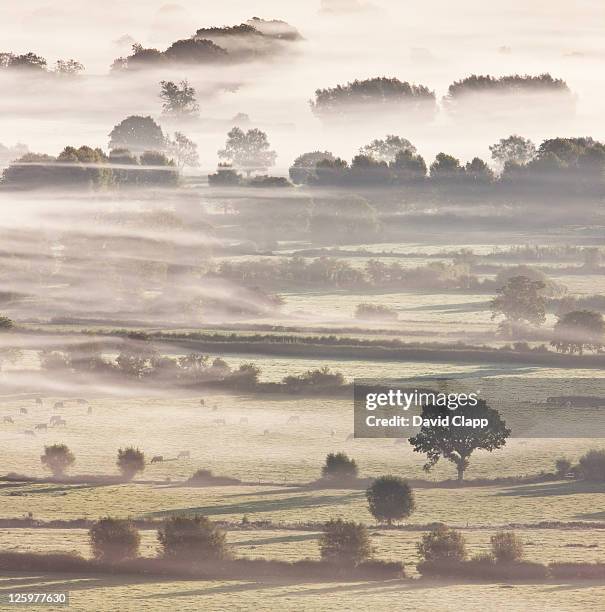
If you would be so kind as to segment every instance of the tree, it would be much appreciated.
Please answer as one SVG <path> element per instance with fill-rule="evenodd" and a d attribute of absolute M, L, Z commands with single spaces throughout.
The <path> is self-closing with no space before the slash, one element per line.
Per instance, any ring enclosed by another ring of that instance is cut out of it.
<path fill-rule="evenodd" d="M 313 151 L 301 155 L 297 157 L 292 165 L 289 169 L 289 176 L 293 183 L 298 184 L 308 184 L 316 176 L 315 171 L 317 164 L 324 160 L 334 161 L 335 157 L 331 152 L 325 151 Z"/>
<path fill-rule="evenodd" d="M 502 167 L 509 163 L 520 165 L 524 165 L 530 162 L 536 156 L 536 148 L 533 142 L 530 140 L 518 135 L 512 135 L 489 147 L 492 159 Z"/>
<path fill-rule="evenodd" d="M 137 448 L 131 447 L 126 447 L 128 448 L 118 450 L 117 466 L 122 474 L 126 479 L 130 480 L 134 477 L 136 473 L 141 472 L 145 469 L 145 458 L 144 453 Z"/>
<path fill-rule="evenodd" d="M 572 467 L 572 462 L 568 459 L 563 457 L 556 460 L 555 463 L 556 474 L 562 478 L 566 476 L 570 471 Z"/>
<path fill-rule="evenodd" d="M 63 476 L 66 469 L 75 463 L 75 457 L 73 454 L 65 444 L 53 444 L 55 445 L 45 446 L 44 453 L 40 458 L 42 463 L 51 471 L 54 476 L 59 477 Z"/>
<path fill-rule="evenodd" d="M 175 132 L 174 136 L 174 140 L 170 142 L 169 151 L 174 158 L 179 168 L 187 167 L 199 167 L 199 156 L 197 150 L 198 148 L 196 143 L 195 143 L 180 132 Z"/>
<path fill-rule="evenodd" d="M 258 129 L 251 129 L 246 132 L 235 126 L 228 134 L 225 149 L 220 150 L 218 154 L 220 158 L 230 161 L 234 166 L 240 168 L 246 172 L 248 176 L 253 172 L 261 170 L 265 172 L 267 168 L 274 165 L 277 156 L 276 152 L 270 149 L 270 144 L 265 133 Z"/>
<path fill-rule="evenodd" d="M 134 115 L 128 117 L 114 127 L 110 135 L 109 149 L 127 149 L 133 153 L 138 154 L 148 151 L 164 151 L 166 148 L 166 139 L 160 126 L 149 116 L 138 116 Z"/>
<path fill-rule="evenodd" d="M 523 556 L 523 551 L 524 547 L 521 538 L 515 532 L 509 531 L 499 531 L 490 538 L 492 553 L 497 562 L 516 562 L 521 560 Z"/>
<path fill-rule="evenodd" d="M 393 174 L 394 179 L 400 183 L 417 182 L 424 181 L 427 173 L 427 167 L 424 159 L 422 156 L 412 153 L 411 150 L 402 150 L 397 152 L 394 160 L 389 166 Z"/>
<path fill-rule="evenodd" d="M 393 520 L 399 520 L 409 517 L 414 510 L 415 506 L 413 491 L 407 482 L 401 478 L 395 476 L 387 475 L 376 478 L 366 492 L 366 497 L 368 501 L 369 510 L 373 517 L 378 521 L 382 521 L 386 520 L 390 526 Z"/>
<path fill-rule="evenodd" d="M 192 118 L 198 115 L 199 111 L 199 106 L 196 100 L 196 90 L 190 86 L 187 80 L 184 80 L 178 85 L 171 81 L 164 80 L 160 82 L 161 90 L 160 96 L 163 101 L 162 107 L 164 115 L 180 119 Z"/>
<path fill-rule="evenodd" d="M 388 135 L 383 139 L 376 139 L 366 146 L 359 149 L 359 154 L 370 157 L 375 161 L 389 164 L 394 161 L 399 152 L 406 151 L 412 155 L 416 155 L 417 151 L 413 144 L 408 140 L 396 135 Z"/>
<path fill-rule="evenodd" d="M 431 179 L 439 181 L 453 181 L 463 176 L 464 171 L 458 159 L 450 155 L 443 153 L 439 153 L 436 157 L 435 161 L 430 165 L 430 175 Z"/>
<path fill-rule="evenodd" d="M 92 550 L 93 557 L 98 560 L 105 562 L 119 562 L 128 559 L 137 557 L 141 538 L 138 530 L 130 520 L 118 519 L 108 517 L 96 521 L 89 530 L 89 539 Z"/>
<path fill-rule="evenodd" d="M 457 469 L 458 480 L 462 482 L 466 470 L 469 464 L 470 457 L 475 450 L 486 450 L 491 452 L 504 446 L 511 432 L 497 410 L 490 408 L 484 400 L 477 400 L 477 405 L 458 406 L 454 415 L 461 416 L 466 419 L 487 419 L 487 427 L 475 427 L 471 424 L 454 424 L 453 413 L 447 406 L 427 405 L 423 406 L 422 416 L 427 424 L 423 424 L 418 434 L 408 440 L 415 451 L 426 454 L 428 459 L 423 469 L 428 471 L 442 458 L 454 463 Z M 438 425 L 446 416 L 448 425 Z M 429 420 L 435 424 L 428 424 Z"/>
<path fill-rule="evenodd" d="M 0 331 L 12 329 L 14 326 L 14 322 L 9 318 L 4 316 L 0 316 Z"/>
<path fill-rule="evenodd" d="M 354 459 L 350 459 L 346 454 L 341 452 L 342 453 L 331 453 L 327 455 L 325 464 L 322 468 L 322 477 L 327 479 L 340 480 L 352 479 L 357 477 L 358 471 L 357 465 Z"/>
<path fill-rule="evenodd" d="M 501 314 L 514 331 L 522 324 L 542 325 L 546 320 L 545 309 L 545 299 L 542 293 L 545 287 L 545 283 L 541 281 L 533 281 L 525 276 L 516 276 L 509 279 L 499 291 L 498 295 L 491 300 L 492 320 Z"/>
<path fill-rule="evenodd" d="M 579 463 L 579 473 L 585 480 L 592 481 L 601 482 L 605 481 L 605 450 L 600 450 L 592 449 L 580 458 Z"/>
<path fill-rule="evenodd" d="M 169 518 L 158 531 L 158 540 L 160 544 L 162 558 L 184 561 L 191 563 L 209 560 L 219 560 L 228 557 L 225 533 L 214 525 L 206 516 L 197 515 L 193 517 L 176 516 Z"/>
<path fill-rule="evenodd" d="M 79 62 L 70 58 L 69 60 L 57 60 L 54 72 L 59 75 L 68 76 L 73 76 L 78 74 L 84 71 L 84 66 Z"/>
<path fill-rule="evenodd" d="M 583 354 L 584 349 L 595 351 L 600 351 L 605 342 L 605 322 L 601 313 L 587 310 L 575 310 L 567 313 L 560 317 L 555 325 L 554 332 L 554 338 L 551 344 L 559 352 L 572 354 L 576 353 Z"/>
<path fill-rule="evenodd" d="M 457 561 L 463 561 L 467 557 L 466 544 L 464 537 L 460 532 L 450 528 L 445 525 L 441 524 L 422 536 L 421 542 L 417 544 L 417 550 L 422 559 L 429 562 L 446 560 Z"/>
<path fill-rule="evenodd" d="M 198 64 L 218 62 L 222 62 L 229 58 L 226 50 L 210 41 L 205 39 L 198 40 L 193 38 L 176 41 L 163 52 L 163 57 L 172 62 L 186 64 Z"/>
<path fill-rule="evenodd" d="M 490 184 L 494 179 L 494 175 L 492 171 L 484 161 L 477 157 L 474 157 L 472 161 L 467 163 L 465 167 L 465 177 L 468 182 L 476 184 Z"/>
<path fill-rule="evenodd" d="M 364 524 L 338 519 L 332 519 L 325 524 L 319 542 L 321 558 L 326 561 L 348 567 L 356 565 L 370 557 L 372 550 L 368 532 Z"/>

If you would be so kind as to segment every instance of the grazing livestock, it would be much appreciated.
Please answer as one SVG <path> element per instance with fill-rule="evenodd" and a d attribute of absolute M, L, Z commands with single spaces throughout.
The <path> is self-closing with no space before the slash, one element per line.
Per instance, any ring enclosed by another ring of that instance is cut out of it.
<path fill-rule="evenodd" d="M 191 457 L 190 452 L 191 451 L 180 451 L 178 454 L 177 458 L 179 459 L 181 458 L 185 458 L 189 459 Z"/>
<path fill-rule="evenodd" d="M 42 406 L 43 404 L 43 400 L 40 398 L 36 398 L 35 401 L 36 405 Z"/>
<path fill-rule="evenodd" d="M 63 420 L 61 416 L 57 415 L 53 415 L 52 417 L 51 415 L 50 422 L 49 420 L 51 426 L 57 425 L 56 424 L 57 422 Z"/>
<path fill-rule="evenodd" d="M 292 416 L 287 420 L 287 424 L 293 424 L 300 423 L 300 417 L 298 416 Z"/>
<path fill-rule="evenodd" d="M 164 460 L 163 456 L 153 456 L 151 460 L 151 463 L 163 462 Z"/>
<path fill-rule="evenodd" d="M 224 419 L 215 419 L 211 422 L 214 424 L 221 425 L 226 425 L 226 420 Z"/>
<path fill-rule="evenodd" d="M 20 407 L 20 414 L 28 414 L 28 410 L 27 409 L 22 407 L 21 409 Z"/>
<path fill-rule="evenodd" d="M 27 436 L 35 437 L 35 435 L 34 431 L 30 430 L 26 430 L 22 433 Z"/>
<path fill-rule="evenodd" d="M 48 428 L 46 423 L 41 423 L 35 425 L 34 429 L 39 431 L 44 430 L 46 431 Z"/>
<path fill-rule="evenodd" d="M 3 419 L 3 423 L 14 423 L 14 420 L 9 416 L 4 416 Z"/>
<path fill-rule="evenodd" d="M 54 421 L 53 426 L 54 427 L 62 426 L 65 427 L 66 425 L 66 420 L 63 419 L 59 417 L 59 418 Z"/>
<path fill-rule="evenodd" d="M 205 401 L 204 399 L 200 399 L 199 402 L 200 406 L 205 406 Z"/>
<path fill-rule="evenodd" d="M 268 429 L 265 429 L 263 433 L 263 435 L 268 435 L 270 433 Z"/>
<path fill-rule="evenodd" d="M 53 408 L 55 409 L 64 408 L 64 402 L 62 401 L 58 402 L 55 402 Z"/>
<path fill-rule="evenodd" d="M 241 417 L 239 423 L 242 424 L 248 424 L 248 422 L 249 422 L 247 417 Z"/>
<path fill-rule="evenodd" d="M 85 399 L 79 398 L 75 400 L 77 404 L 82 405 L 87 405 L 89 402 Z"/>
<path fill-rule="evenodd" d="M 87 410 L 87 414 L 90 415 L 92 415 L 93 411 L 92 406 L 88 406 Z"/>

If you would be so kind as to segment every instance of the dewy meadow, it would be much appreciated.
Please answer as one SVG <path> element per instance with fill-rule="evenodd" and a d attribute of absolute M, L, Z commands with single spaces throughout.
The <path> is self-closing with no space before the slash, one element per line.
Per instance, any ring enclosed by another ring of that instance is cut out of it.
<path fill-rule="evenodd" d="M 0 609 L 67 606 L 77 610 L 519 610 L 601 610 L 605 594 L 605 218 L 605 133 L 602 111 L 605 7 L 598 1 L 428 2 L 416 5 L 388 0 L 317 0 L 313 2 L 200 2 L 31 0 L 0 7 Z M 367 432 L 364 421 L 408 417 L 414 431 Z"/>

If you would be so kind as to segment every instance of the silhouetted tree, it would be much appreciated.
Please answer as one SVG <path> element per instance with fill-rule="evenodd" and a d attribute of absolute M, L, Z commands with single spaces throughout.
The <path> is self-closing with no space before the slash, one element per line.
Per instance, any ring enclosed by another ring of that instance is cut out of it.
<path fill-rule="evenodd" d="M 145 468 L 145 458 L 144 453 L 137 448 L 131 447 L 126 447 L 128 448 L 118 450 L 117 466 L 124 477 L 130 480 L 139 472 L 142 472 Z"/>
<path fill-rule="evenodd" d="M 358 468 L 354 459 L 349 458 L 346 454 L 341 452 L 342 453 L 331 453 L 327 455 L 325 464 L 322 468 L 322 477 L 327 479 L 340 480 L 353 479 L 357 477 L 358 472 Z"/>
<path fill-rule="evenodd" d="M 89 539 L 92 550 L 93 557 L 99 561 L 108 562 L 119 562 L 128 559 L 137 558 L 140 544 L 140 533 L 131 520 L 119 519 L 107 517 L 96 521 L 89 530 Z"/>
<path fill-rule="evenodd" d="M 197 144 L 188 138 L 181 132 L 175 132 L 174 139 L 170 142 L 169 147 L 170 154 L 173 156 L 178 166 L 182 168 L 186 166 L 193 167 L 199 167 L 199 156 L 197 150 L 198 149 Z"/>
<path fill-rule="evenodd" d="M 465 538 L 459 531 L 452 529 L 445 525 L 440 524 L 427 533 L 423 535 L 421 541 L 417 546 L 418 553 L 423 561 L 430 562 L 447 560 L 454 561 L 463 561 L 467 555 Z"/>
<path fill-rule="evenodd" d="M 148 151 L 164 151 L 166 148 L 166 139 L 160 126 L 149 116 L 138 116 L 134 115 L 128 117 L 114 127 L 109 135 L 110 139 L 109 146 L 110 149 L 126 149 L 135 154 L 139 154 Z"/>
<path fill-rule="evenodd" d="M 370 557 L 372 552 L 369 535 L 367 529 L 363 524 L 336 519 L 332 519 L 325 524 L 319 541 L 321 558 L 326 561 L 348 567 L 355 566 Z"/>
<path fill-rule="evenodd" d="M 443 182 L 453 182 L 459 180 L 464 175 L 464 171 L 458 159 L 450 155 L 443 153 L 439 153 L 436 157 L 435 161 L 430 165 L 430 176 L 432 180 Z"/>
<path fill-rule="evenodd" d="M 545 322 L 545 299 L 543 293 L 545 285 L 542 281 L 533 281 L 525 276 L 516 276 L 509 279 L 503 287 L 499 290 L 499 294 L 490 301 L 490 307 L 492 311 L 492 319 L 499 315 L 505 315 L 505 325 L 501 324 L 503 328 L 508 324 L 514 333 L 522 324 L 540 325 Z"/>
<path fill-rule="evenodd" d="M 398 153 L 407 151 L 413 155 L 417 155 L 417 151 L 410 141 L 397 135 L 388 135 L 383 139 L 375 139 L 369 144 L 359 149 L 359 154 L 371 157 L 374 161 L 381 162 L 385 162 L 389 164 L 395 160 Z"/>
<path fill-rule="evenodd" d="M 491 452 L 504 446 L 511 432 L 496 410 L 489 407 L 484 400 L 478 400 L 477 405 L 458 406 L 457 413 L 469 419 L 487 419 L 488 423 L 486 427 L 474 427 L 470 424 L 453 424 L 452 412 L 447 406 L 427 405 L 423 406 L 422 417 L 437 424 L 423 425 L 417 435 L 408 439 L 414 451 L 426 454 L 429 460 L 423 468 L 428 471 L 442 458 L 454 463 L 457 469 L 459 482 L 463 480 L 464 473 L 469 464 L 470 457 L 475 450 L 486 450 Z M 439 425 L 440 419 L 448 418 L 448 425 Z"/>
<path fill-rule="evenodd" d="M 163 81 L 160 82 L 161 89 L 160 96 L 163 101 L 162 107 L 164 115 L 179 119 L 187 119 L 195 117 L 199 114 L 199 106 L 196 99 L 196 90 L 185 80 L 181 81 L 178 85 L 171 81 Z"/>
<path fill-rule="evenodd" d="M 508 163 L 512 163 L 520 165 L 524 165 L 531 161 L 536 156 L 536 148 L 533 142 L 530 140 L 518 135 L 512 135 L 507 138 L 502 139 L 497 143 L 489 147 L 492 159 L 503 167 Z"/>
<path fill-rule="evenodd" d="M 370 487 L 366 490 L 366 497 L 368 501 L 369 510 L 373 517 L 378 521 L 382 521 L 386 520 L 389 525 L 394 521 L 409 517 L 415 508 L 415 503 L 412 489 L 406 481 L 399 477 L 387 475 L 375 479 Z"/>
<path fill-rule="evenodd" d="M 193 517 L 175 516 L 165 521 L 158 531 L 158 540 L 160 544 L 162 558 L 192 563 L 228 558 L 225 533 L 214 525 L 206 516 L 197 515 Z"/>
<path fill-rule="evenodd" d="M 316 167 L 318 163 L 324 160 L 334 161 L 335 158 L 333 154 L 327 151 L 322 152 L 318 151 L 314 151 L 303 154 L 297 157 L 292 165 L 289 169 L 289 176 L 293 183 L 298 184 L 307 184 L 313 182 L 316 178 Z"/>

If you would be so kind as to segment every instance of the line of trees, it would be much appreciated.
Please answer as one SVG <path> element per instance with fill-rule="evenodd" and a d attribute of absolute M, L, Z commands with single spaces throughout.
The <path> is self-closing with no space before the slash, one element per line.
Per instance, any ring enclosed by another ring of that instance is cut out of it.
<path fill-rule="evenodd" d="M 59 76 L 74 76 L 79 74 L 84 71 L 84 66 L 79 62 L 73 59 L 69 59 L 65 60 L 61 59 L 57 60 L 53 67 L 49 68 L 47 60 L 43 57 L 32 52 L 28 52 L 24 54 L 15 54 L 11 52 L 0 52 L 0 70 L 13 71 L 29 74 L 51 74 Z"/>

